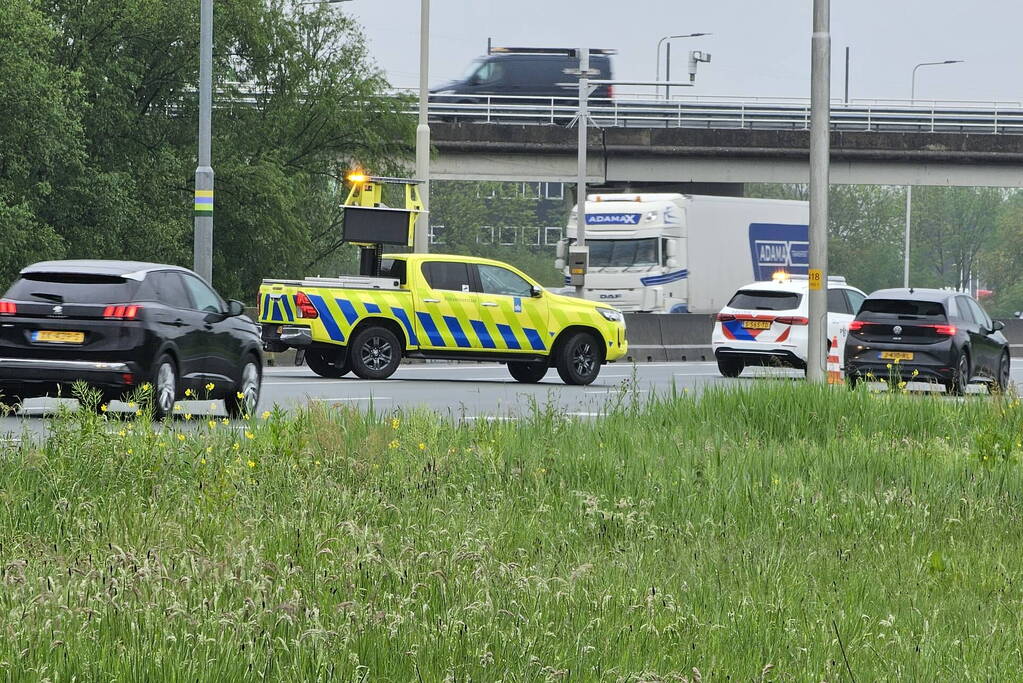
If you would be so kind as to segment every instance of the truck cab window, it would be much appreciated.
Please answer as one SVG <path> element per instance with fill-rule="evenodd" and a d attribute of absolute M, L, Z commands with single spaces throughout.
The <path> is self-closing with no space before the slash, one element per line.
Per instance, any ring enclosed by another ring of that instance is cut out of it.
<path fill-rule="evenodd" d="M 434 261 L 422 264 L 423 275 L 431 289 L 463 292 L 471 290 L 468 264 L 459 262 Z"/>

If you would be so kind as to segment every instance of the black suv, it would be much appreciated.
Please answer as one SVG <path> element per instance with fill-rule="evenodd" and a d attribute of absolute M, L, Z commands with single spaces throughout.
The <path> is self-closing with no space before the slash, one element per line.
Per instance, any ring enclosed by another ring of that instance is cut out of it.
<path fill-rule="evenodd" d="M 943 384 L 949 393 L 961 395 L 970 381 L 988 382 L 1003 390 L 1008 387 L 1010 376 L 1009 344 L 1001 331 L 1005 325 L 1000 321 L 993 321 L 973 298 L 965 294 L 942 290 L 909 288 L 880 290 L 873 293 L 863 302 L 855 319 L 849 325 L 845 351 L 845 371 L 851 385 L 870 376 L 882 381 L 894 376 L 902 380 L 935 381 Z"/>
<path fill-rule="evenodd" d="M 472 62 L 462 79 L 446 83 L 431 90 L 431 101 L 444 105 L 479 104 L 487 101 L 488 96 L 503 96 L 493 101 L 494 105 L 551 104 L 551 98 L 576 98 L 577 91 L 558 84 L 577 81 L 578 75 L 566 74 L 566 70 L 578 69 L 580 59 L 568 50 L 553 48 L 494 48 L 491 53 Z M 591 78 L 607 80 L 612 78 L 611 59 L 606 50 L 591 50 L 590 68 L 598 73 Z M 590 101 L 596 104 L 601 100 L 610 100 L 612 94 L 611 85 L 603 84 L 596 87 Z M 575 104 L 566 102 L 560 105 L 574 110 Z M 452 113 L 459 113 L 457 106 L 452 106 Z"/>
<path fill-rule="evenodd" d="M 154 415 L 161 418 L 172 412 L 175 401 L 184 397 L 187 388 L 200 398 L 224 399 L 229 415 L 235 417 L 254 412 L 261 388 L 262 351 L 258 325 L 244 315 L 241 301 L 225 302 L 194 272 L 175 266 L 123 261 L 76 260 L 44 262 L 25 267 L 0 302 L 0 402 L 12 404 L 26 398 L 69 394 L 70 385 L 81 379 L 101 392 L 104 400 L 121 399 L 148 382 L 152 385 Z M 212 382 L 214 390 L 204 388 Z"/>

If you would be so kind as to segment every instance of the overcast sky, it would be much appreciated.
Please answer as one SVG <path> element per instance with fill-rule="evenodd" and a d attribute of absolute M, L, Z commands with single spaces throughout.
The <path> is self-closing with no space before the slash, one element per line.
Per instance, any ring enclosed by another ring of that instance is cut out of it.
<path fill-rule="evenodd" d="M 712 63 L 700 65 L 695 87 L 687 89 L 685 94 L 808 98 L 812 0 L 432 0 L 430 82 L 432 86 L 460 75 L 472 59 L 485 53 L 488 36 L 496 45 L 615 48 L 615 78 L 653 80 L 657 40 L 667 34 L 713 32 L 712 36 L 674 41 L 671 80 L 685 80 L 688 49 L 698 49 L 712 53 Z M 1020 73 L 1023 62 L 1023 4 L 1017 0 L 831 0 L 832 63 L 832 96 L 843 96 L 845 46 L 851 47 L 850 98 L 909 98 L 913 66 L 919 62 L 964 59 L 964 64 L 920 68 L 917 76 L 916 99 L 1023 101 Z M 354 0 L 339 6 L 361 22 L 374 59 L 388 74 L 393 86 L 417 87 L 419 68 L 419 0 Z"/>

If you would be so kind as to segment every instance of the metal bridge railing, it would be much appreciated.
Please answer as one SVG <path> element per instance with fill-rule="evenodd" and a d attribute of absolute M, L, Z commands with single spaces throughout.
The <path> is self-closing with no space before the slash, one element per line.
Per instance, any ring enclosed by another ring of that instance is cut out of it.
<path fill-rule="evenodd" d="M 632 95 L 610 99 L 590 98 L 590 117 L 596 125 L 602 127 L 643 127 L 772 130 L 808 130 L 810 118 L 809 101 L 790 98 L 738 98 L 680 97 L 667 100 Z M 833 130 L 877 132 L 937 132 L 1003 134 L 1023 134 L 1023 105 L 1017 102 L 915 102 L 892 100 L 856 100 L 848 103 L 837 101 L 832 103 L 831 126 Z M 430 97 L 429 109 L 431 120 L 507 124 L 568 125 L 573 123 L 578 101 L 573 97 L 468 96 L 435 94 Z"/>

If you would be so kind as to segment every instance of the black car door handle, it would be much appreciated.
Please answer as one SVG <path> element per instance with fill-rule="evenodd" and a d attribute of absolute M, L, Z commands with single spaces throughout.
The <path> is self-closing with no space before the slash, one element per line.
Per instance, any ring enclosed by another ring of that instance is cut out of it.
<path fill-rule="evenodd" d="M 172 321 L 161 321 L 163 324 L 176 327 L 180 327 L 185 324 L 183 320 L 179 318 Z"/>
<path fill-rule="evenodd" d="M 211 330 L 213 329 L 213 325 L 209 323 L 205 323 L 204 325 L 204 329 L 207 330 Z"/>

